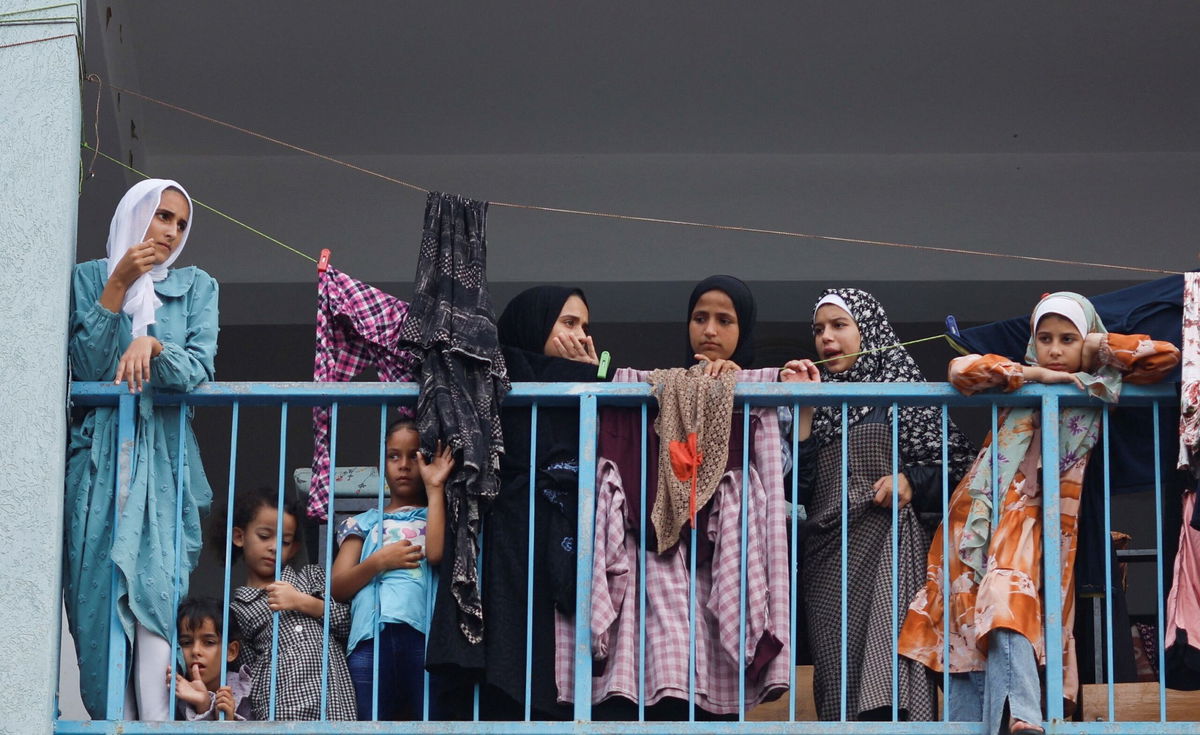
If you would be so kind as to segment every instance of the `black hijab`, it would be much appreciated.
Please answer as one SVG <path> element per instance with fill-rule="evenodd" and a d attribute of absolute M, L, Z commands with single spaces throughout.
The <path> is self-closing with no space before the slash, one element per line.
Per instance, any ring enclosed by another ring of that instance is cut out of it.
<path fill-rule="evenodd" d="M 753 336 L 757 312 L 755 299 L 748 286 L 738 278 L 726 275 L 715 275 L 702 280 L 693 290 L 687 307 L 687 323 L 690 324 L 692 313 L 700 297 L 709 291 L 718 290 L 728 295 L 732 302 L 738 319 L 739 336 L 737 345 L 729 359 L 743 369 L 752 367 L 754 356 Z M 694 356 L 697 352 L 691 348 L 690 332 L 686 334 L 686 358 L 683 366 L 688 367 L 696 363 Z"/>
<path fill-rule="evenodd" d="M 545 344 L 567 300 L 573 295 L 579 296 L 587 306 L 586 296 L 581 289 L 550 285 L 542 285 L 527 289 L 511 299 L 497 322 L 499 341 L 507 362 L 510 381 L 541 381 L 546 382 L 595 380 L 596 366 L 543 354 Z"/>

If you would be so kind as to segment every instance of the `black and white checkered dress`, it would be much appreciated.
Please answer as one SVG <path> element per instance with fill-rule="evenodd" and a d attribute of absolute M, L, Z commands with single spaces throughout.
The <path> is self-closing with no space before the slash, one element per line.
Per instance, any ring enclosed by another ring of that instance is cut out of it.
<path fill-rule="evenodd" d="M 908 603 L 924 582 L 929 537 L 910 505 L 899 510 L 899 605 L 892 600 L 892 510 L 874 505 L 874 482 L 891 473 L 891 430 L 886 411 L 872 412 L 849 428 L 848 439 L 847 550 L 847 720 L 856 720 L 868 711 L 886 707 L 890 711 L 871 713 L 890 720 L 895 634 L 892 629 L 892 611 L 898 609 L 898 624 L 902 624 Z M 841 441 L 832 441 L 809 454 L 815 458 L 816 479 L 807 514 L 802 576 L 814 669 L 814 695 L 820 720 L 840 720 L 841 642 L 841 520 L 842 516 Z M 936 713 L 935 683 L 924 666 L 904 657 L 898 658 L 900 718 L 912 720 L 931 720 Z"/>
<path fill-rule="evenodd" d="M 280 614 L 275 720 L 321 720 L 321 704 L 323 641 L 323 621 L 290 609 Z M 264 589 L 241 586 L 234 591 L 231 610 L 236 616 L 243 635 L 242 663 L 249 665 L 253 680 L 250 697 L 255 719 L 269 720 L 269 706 L 273 618 Z M 330 601 L 330 627 L 327 720 L 355 720 L 357 716 L 354 691 L 347 667 L 345 647 L 349 632 L 350 617 L 348 605 Z M 282 567 L 281 580 L 290 583 L 300 592 L 323 599 L 325 590 L 325 574 L 322 566 L 306 565 L 298 571 L 289 566 Z"/>

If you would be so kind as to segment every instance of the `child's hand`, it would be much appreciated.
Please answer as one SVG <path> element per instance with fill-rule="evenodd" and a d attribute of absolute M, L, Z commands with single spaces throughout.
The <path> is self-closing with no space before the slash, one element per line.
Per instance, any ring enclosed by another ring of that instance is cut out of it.
<path fill-rule="evenodd" d="M 406 540 L 401 540 L 384 546 L 372 555 L 376 559 L 379 566 L 379 571 L 389 571 L 395 569 L 414 569 L 419 567 L 420 560 L 425 556 L 422 548 Z"/>
<path fill-rule="evenodd" d="M 444 446 L 439 440 L 432 461 L 426 463 L 423 452 L 417 452 L 419 472 L 426 491 L 443 489 L 454 467 L 453 452 L 449 446 Z"/>
<path fill-rule="evenodd" d="M 813 361 L 805 359 L 803 360 L 792 360 L 785 364 L 784 368 L 780 371 L 779 380 L 783 382 L 820 383 L 820 373 Z"/>
<path fill-rule="evenodd" d="M 218 713 L 224 713 L 227 720 L 232 720 L 236 719 L 235 708 L 235 701 L 231 686 L 227 685 L 218 689 L 215 698 L 215 706 Z"/>
<path fill-rule="evenodd" d="M 697 362 L 705 365 L 705 375 L 716 378 L 728 372 L 734 372 L 742 369 L 733 360 L 719 359 L 711 361 L 702 354 L 695 354 L 694 358 Z"/>
<path fill-rule="evenodd" d="M 282 581 L 275 581 L 266 586 L 268 605 L 272 611 L 293 610 L 301 610 L 302 606 L 310 596 L 300 592 L 292 584 Z"/>
<path fill-rule="evenodd" d="M 1044 384 L 1061 384 L 1072 383 L 1082 390 L 1086 390 L 1081 380 L 1073 374 L 1061 371 L 1047 369 L 1039 366 L 1025 366 L 1023 369 L 1023 375 L 1026 381 L 1038 382 Z"/>
<path fill-rule="evenodd" d="M 189 705 L 197 712 L 202 712 L 207 710 L 209 706 L 209 696 L 208 691 L 201 677 L 198 664 L 194 664 L 192 668 L 192 677 L 190 681 L 180 674 L 175 674 L 176 697 Z M 168 668 L 167 675 L 169 681 L 171 676 L 171 672 Z"/>

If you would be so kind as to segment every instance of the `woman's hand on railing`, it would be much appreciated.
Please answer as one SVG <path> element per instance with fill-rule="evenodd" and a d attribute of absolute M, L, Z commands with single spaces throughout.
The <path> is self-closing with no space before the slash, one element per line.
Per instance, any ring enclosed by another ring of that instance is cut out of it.
<path fill-rule="evenodd" d="M 705 365 L 705 374 L 710 377 L 719 377 L 728 372 L 733 372 L 741 370 L 740 366 L 731 360 L 721 359 L 710 361 L 704 356 L 700 354 L 695 354 L 694 357 L 699 363 Z"/>
<path fill-rule="evenodd" d="M 141 392 L 144 384 L 150 380 L 151 372 L 150 362 L 162 352 L 163 346 L 156 338 L 149 336 L 134 338 L 119 360 L 115 375 L 114 384 L 120 384 L 123 380 L 128 381 L 131 394 Z"/>

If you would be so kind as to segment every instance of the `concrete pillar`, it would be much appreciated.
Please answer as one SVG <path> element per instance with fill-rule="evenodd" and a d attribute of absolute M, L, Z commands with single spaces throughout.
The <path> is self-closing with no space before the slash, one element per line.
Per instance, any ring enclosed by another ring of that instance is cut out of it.
<path fill-rule="evenodd" d="M 83 4 L 38 11 L 51 3 L 38 0 L 5 0 L 0 3 L 0 167 L 0 367 L 4 395 L 0 400 L 0 561 L 0 632 L 0 732 L 51 735 L 55 713 L 60 621 L 60 593 L 65 445 L 66 355 L 70 278 L 75 252 L 81 128 L 79 19 Z"/>

